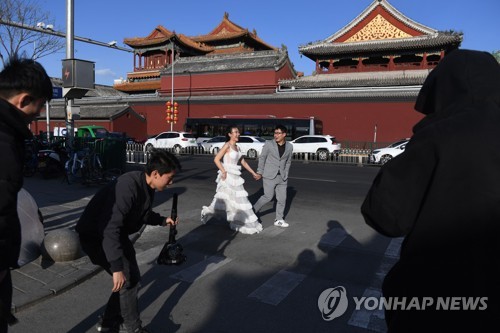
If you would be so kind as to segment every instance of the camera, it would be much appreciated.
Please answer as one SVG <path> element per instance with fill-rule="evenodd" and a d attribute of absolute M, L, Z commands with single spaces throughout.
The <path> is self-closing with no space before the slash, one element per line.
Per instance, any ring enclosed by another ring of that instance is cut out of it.
<path fill-rule="evenodd" d="M 161 265 L 179 265 L 186 261 L 186 257 L 183 253 L 183 249 L 182 245 L 174 241 L 173 243 L 168 242 L 162 249 L 158 258 L 157 259 L 157 263 Z"/>
<path fill-rule="evenodd" d="M 176 226 L 171 224 L 169 232 L 169 239 L 167 243 L 163 247 L 157 259 L 157 264 L 166 265 L 179 265 L 186 261 L 186 257 L 183 253 L 183 247 L 178 243 L 176 241 L 175 237 L 177 233 Z M 178 195 L 175 193 L 173 196 L 173 200 L 171 218 L 175 221 L 177 217 L 177 205 Z"/>

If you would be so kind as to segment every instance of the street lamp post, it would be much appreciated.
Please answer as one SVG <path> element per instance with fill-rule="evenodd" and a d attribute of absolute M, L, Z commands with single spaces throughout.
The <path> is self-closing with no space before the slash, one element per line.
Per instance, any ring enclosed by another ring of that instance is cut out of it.
<path fill-rule="evenodd" d="M 172 44 L 172 51 L 171 53 L 172 57 L 171 76 L 171 104 L 173 108 L 174 106 L 174 72 L 175 54 L 175 50 L 173 42 Z M 170 123 L 170 131 L 173 131 L 173 118 Z M 172 111 L 172 119 L 174 115 Z"/>

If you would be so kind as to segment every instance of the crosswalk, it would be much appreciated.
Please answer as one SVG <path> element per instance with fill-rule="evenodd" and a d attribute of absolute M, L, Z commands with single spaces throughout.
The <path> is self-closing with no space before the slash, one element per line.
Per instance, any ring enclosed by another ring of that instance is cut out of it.
<path fill-rule="evenodd" d="M 374 297 L 378 299 L 382 296 L 381 286 L 383 279 L 393 265 L 396 263 L 403 238 L 396 238 L 391 240 L 384 254 L 384 256 L 370 284 L 363 293 L 362 297 Z M 353 312 L 349 320 L 349 325 L 360 327 L 376 332 L 385 332 L 386 329 L 384 321 L 384 314 L 383 310 L 378 308 L 374 310 L 361 309 Z"/>
<path fill-rule="evenodd" d="M 314 265 L 323 260 L 330 251 L 342 246 L 342 244 L 349 236 L 348 232 L 342 227 L 337 227 L 331 229 L 322 236 L 318 244 L 322 251 L 312 249 L 316 259 L 311 267 L 294 271 L 293 267 L 280 269 L 274 273 L 247 295 L 247 299 L 277 307 L 281 304 L 303 283 L 309 278 L 308 274 L 314 269 Z M 240 259 L 228 257 L 224 255 L 205 256 L 199 261 L 184 268 L 170 275 L 172 279 L 179 281 L 190 283 L 200 282 L 205 277 L 216 272 L 220 273 L 233 262 Z M 364 286 L 363 297 L 382 297 L 381 286 L 384 277 L 397 260 L 402 239 L 398 238 L 390 241 L 387 246 L 377 269 L 368 285 Z M 374 332 L 386 332 L 383 310 L 354 310 L 349 313 L 345 313 L 348 325 Z M 138 254 L 139 263 L 149 263 L 155 260 L 162 246 L 158 246 Z M 263 230 L 262 237 L 271 237 L 281 234 L 284 229 L 271 226 Z M 189 244 L 190 240 L 186 238 L 185 243 Z"/>

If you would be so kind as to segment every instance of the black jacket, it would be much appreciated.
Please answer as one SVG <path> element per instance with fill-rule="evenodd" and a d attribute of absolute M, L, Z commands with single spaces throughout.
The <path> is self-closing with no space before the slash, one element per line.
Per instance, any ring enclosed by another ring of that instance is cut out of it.
<path fill-rule="evenodd" d="M 123 252 L 122 243 L 129 241 L 128 236 L 138 231 L 144 224 L 155 225 L 163 225 L 166 218 L 151 210 L 154 197 L 154 190 L 147 185 L 145 173 L 140 171 L 133 171 L 122 175 L 116 180 L 108 184 L 97 192 L 86 207 L 76 226 L 76 231 L 80 234 L 80 238 L 86 241 L 101 243 L 107 259 L 111 266 L 111 270 L 114 272 L 123 270 Z"/>
<path fill-rule="evenodd" d="M 440 323 L 449 322 L 448 329 L 455 327 L 460 331 L 474 322 L 476 331 L 482 325 L 490 324 L 492 310 L 499 313 L 500 283 L 500 66 L 491 55 L 477 51 L 457 50 L 446 56 L 427 78 L 419 94 L 415 108 L 427 116 L 414 127 L 414 134 L 403 153 L 386 164 L 379 172 L 362 206 L 361 210 L 367 224 L 386 236 L 394 237 L 405 236 L 399 259 L 386 277 L 383 286 L 384 296 L 417 296 L 442 297 L 446 296 L 465 297 L 471 296 L 488 297 L 488 311 L 438 311 L 435 319 Z M 386 313 L 389 320 L 389 332 L 406 332 L 421 331 L 429 321 L 425 311 Z"/>
<path fill-rule="evenodd" d="M 24 140 L 32 137 L 21 111 L 6 101 L 0 98 L 0 150 L 2 158 L 0 165 L 0 271 L 11 267 L 13 268 L 18 267 L 17 262 L 20 251 L 21 238 L 20 223 L 17 211 L 17 195 L 23 184 L 24 146 Z"/>

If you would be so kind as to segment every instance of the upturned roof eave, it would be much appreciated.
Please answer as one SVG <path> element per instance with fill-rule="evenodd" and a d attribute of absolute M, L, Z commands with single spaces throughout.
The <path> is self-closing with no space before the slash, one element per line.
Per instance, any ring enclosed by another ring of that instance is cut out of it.
<path fill-rule="evenodd" d="M 462 41 L 463 36 L 460 34 L 450 34 L 438 33 L 432 36 L 422 36 L 407 38 L 393 39 L 375 40 L 362 42 L 340 43 L 323 43 L 314 45 L 310 45 L 299 48 L 299 53 L 309 57 L 328 54 L 335 55 L 358 54 L 366 53 L 387 52 L 396 51 L 404 49 L 414 49 L 419 50 L 427 48 L 437 48 L 449 46 L 459 46 Z"/>
<path fill-rule="evenodd" d="M 418 69 L 416 70 L 403 70 L 384 72 L 369 72 L 326 74 L 305 76 L 299 78 L 283 80 L 279 80 L 278 85 L 280 87 L 297 89 L 306 88 L 306 89 L 313 88 L 342 88 L 365 87 L 407 86 L 422 85 L 431 70 L 432 69 Z"/>

